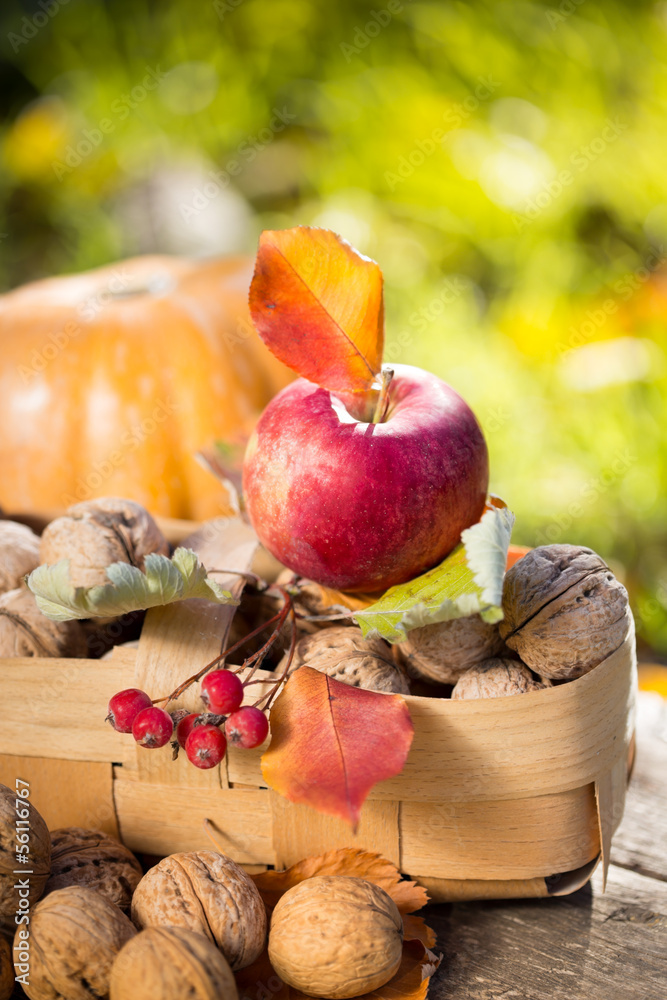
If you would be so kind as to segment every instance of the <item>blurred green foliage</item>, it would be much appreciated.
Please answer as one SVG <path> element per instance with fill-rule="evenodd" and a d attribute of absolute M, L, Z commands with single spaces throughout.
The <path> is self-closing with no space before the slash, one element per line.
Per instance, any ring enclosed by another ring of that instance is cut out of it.
<path fill-rule="evenodd" d="M 667 75 L 667 4 L 564 0 L 559 4 L 337 0 L 331 4 L 293 0 L 66 0 L 5 1 L 1 15 L 2 85 L 6 111 L 0 133 L 0 280 L 4 288 L 46 274 L 83 269 L 137 252 L 253 252 L 259 230 L 308 223 L 332 227 L 381 263 L 386 279 L 388 358 L 432 369 L 456 387 L 476 409 L 490 444 L 493 487 L 517 513 L 517 542 L 568 541 L 591 545 L 607 557 L 629 585 L 641 635 L 654 649 L 667 654 L 667 371 L 665 362 L 667 315 L 667 176 L 663 162 Z"/>

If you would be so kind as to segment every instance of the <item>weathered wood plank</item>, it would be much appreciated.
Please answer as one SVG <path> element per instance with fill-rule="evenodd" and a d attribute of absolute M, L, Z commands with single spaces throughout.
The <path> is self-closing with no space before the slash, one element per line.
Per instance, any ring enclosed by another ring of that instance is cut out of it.
<path fill-rule="evenodd" d="M 612 843 L 611 860 L 615 864 L 667 882 L 667 702 L 655 693 L 641 692 L 638 701 L 637 730 L 637 752 L 634 771 L 626 800 L 624 817 Z"/>
<path fill-rule="evenodd" d="M 606 895 L 601 894 L 601 872 L 597 872 L 592 883 L 570 896 L 540 900 L 520 900 L 508 902 L 461 903 L 428 907 L 424 914 L 438 935 L 438 945 L 444 956 L 442 966 L 433 978 L 429 995 L 434 1000 L 542 1000 L 658 1000 L 664 996 L 667 979 L 667 884 L 614 866 L 610 867 Z"/>

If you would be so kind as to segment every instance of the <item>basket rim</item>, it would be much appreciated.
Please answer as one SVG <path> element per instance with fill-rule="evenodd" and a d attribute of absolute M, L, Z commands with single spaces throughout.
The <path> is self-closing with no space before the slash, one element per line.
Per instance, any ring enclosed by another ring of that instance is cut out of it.
<path fill-rule="evenodd" d="M 629 611 L 630 621 L 628 629 L 621 643 L 610 654 L 580 677 L 565 681 L 555 686 L 523 692 L 519 699 L 515 695 L 493 698 L 461 699 L 424 695 L 402 695 L 408 704 L 414 704 L 422 706 L 433 704 L 443 705 L 443 715 L 458 713 L 463 716 L 484 714 L 495 715 L 506 711 L 512 714 L 518 700 L 522 705 L 544 703 L 550 699 L 556 707 L 560 701 L 562 707 L 574 697 L 584 697 L 590 686 L 598 683 L 601 670 L 605 671 L 625 647 L 634 659 L 635 630 L 634 619 Z"/>

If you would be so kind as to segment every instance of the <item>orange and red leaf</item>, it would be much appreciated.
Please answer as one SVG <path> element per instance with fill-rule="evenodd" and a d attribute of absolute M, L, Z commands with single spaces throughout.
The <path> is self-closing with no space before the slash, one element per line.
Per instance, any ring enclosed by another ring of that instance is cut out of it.
<path fill-rule="evenodd" d="M 330 230 L 298 226 L 290 230 L 264 231 L 261 235 L 249 300 L 252 319 L 261 338 L 278 359 L 302 376 L 329 390 L 344 392 L 362 392 L 370 389 L 381 368 L 384 336 L 383 293 L 382 274 L 378 264 L 361 254 Z"/>
<path fill-rule="evenodd" d="M 406 702 L 400 695 L 388 695 L 349 686 L 307 666 L 303 666 L 293 673 L 271 711 L 271 744 L 262 759 L 262 771 L 267 784 L 293 802 L 305 803 L 322 812 L 339 817 L 356 828 L 364 801 L 374 784 L 399 774 L 405 764 L 413 736 L 413 728 Z"/>

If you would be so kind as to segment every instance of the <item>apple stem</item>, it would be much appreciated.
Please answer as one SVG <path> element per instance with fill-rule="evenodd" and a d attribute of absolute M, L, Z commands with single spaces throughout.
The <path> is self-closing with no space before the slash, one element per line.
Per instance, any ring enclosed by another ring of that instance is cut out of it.
<path fill-rule="evenodd" d="M 387 367 L 383 367 L 381 373 L 381 386 L 372 421 L 375 424 L 382 422 L 385 418 L 389 400 L 388 393 L 389 387 L 394 375 L 394 369 Z"/>

